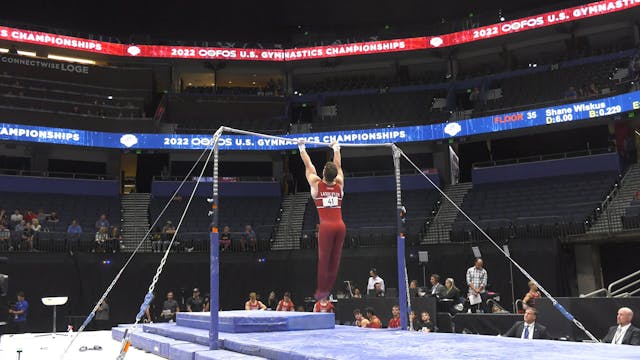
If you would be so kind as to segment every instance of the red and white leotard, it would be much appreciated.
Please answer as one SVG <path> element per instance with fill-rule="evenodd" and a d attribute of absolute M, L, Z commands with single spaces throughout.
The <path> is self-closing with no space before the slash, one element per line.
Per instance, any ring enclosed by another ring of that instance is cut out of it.
<path fill-rule="evenodd" d="M 319 217 L 318 242 L 318 286 L 315 295 L 316 299 L 322 298 L 328 296 L 332 289 L 336 279 L 339 267 L 341 254 L 346 232 L 346 227 L 342 219 L 342 214 L 341 210 L 343 194 L 342 186 L 336 183 L 332 184 L 327 184 L 323 181 L 317 182 L 317 192 L 315 193 L 314 202 L 318 212 Z"/>

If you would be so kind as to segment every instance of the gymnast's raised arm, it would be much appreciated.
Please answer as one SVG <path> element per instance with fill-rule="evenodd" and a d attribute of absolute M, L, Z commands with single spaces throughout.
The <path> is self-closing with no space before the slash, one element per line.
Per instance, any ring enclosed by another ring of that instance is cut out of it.
<path fill-rule="evenodd" d="M 334 150 L 333 162 L 337 168 L 338 173 L 335 179 L 336 183 L 337 183 L 342 187 L 344 187 L 344 176 L 343 171 L 341 165 L 341 161 L 340 146 L 338 142 L 334 141 L 330 144 L 330 147 Z"/>
<path fill-rule="evenodd" d="M 316 169 L 311 160 L 307 152 L 306 151 L 305 144 L 304 140 L 299 140 L 298 145 L 300 151 L 300 155 L 302 159 L 305 166 L 305 172 L 306 178 L 309 184 L 313 188 L 321 180 L 317 173 Z"/>

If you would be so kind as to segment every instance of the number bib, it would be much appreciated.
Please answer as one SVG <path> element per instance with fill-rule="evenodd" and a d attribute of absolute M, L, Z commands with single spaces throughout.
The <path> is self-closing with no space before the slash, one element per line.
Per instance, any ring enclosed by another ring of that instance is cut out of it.
<path fill-rule="evenodd" d="M 336 207 L 339 205 L 338 201 L 338 197 L 333 196 L 329 196 L 329 197 L 322 198 L 322 203 L 323 207 Z"/>

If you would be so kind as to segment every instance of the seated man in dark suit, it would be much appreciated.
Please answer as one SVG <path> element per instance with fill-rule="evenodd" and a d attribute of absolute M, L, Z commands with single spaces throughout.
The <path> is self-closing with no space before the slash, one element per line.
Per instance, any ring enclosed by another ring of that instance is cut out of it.
<path fill-rule="evenodd" d="M 602 340 L 603 343 L 619 344 L 636 345 L 640 345 L 640 329 L 630 324 L 633 317 L 633 311 L 627 307 L 623 307 L 618 310 L 617 317 L 617 326 L 611 326 L 607 334 Z"/>
<path fill-rule="evenodd" d="M 519 321 L 514 324 L 503 336 L 509 337 L 513 337 L 525 339 L 549 339 L 546 331 L 546 327 L 536 323 L 537 312 L 535 308 L 528 308 L 525 312 L 524 317 L 524 321 Z"/>
<path fill-rule="evenodd" d="M 447 290 L 444 285 L 443 286 L 440 282 L 440 276 L 437 274 L 432 274 L 430 278 L 430 282 L 432 286 L 430 291 L 430 295 L 439 298 L 443 298 L 445 295 Z"/>

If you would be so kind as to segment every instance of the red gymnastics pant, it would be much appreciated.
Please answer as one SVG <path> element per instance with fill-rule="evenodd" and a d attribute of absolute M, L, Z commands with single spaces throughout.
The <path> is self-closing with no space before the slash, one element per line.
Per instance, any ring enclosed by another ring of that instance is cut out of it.
<path fill-rule="evenodd" d="M 331 222 L 321 222 L 319 227 L 318 236 L 318 260 L 317 283 L 316 298 L 321 298 L 329 295 L 335 282 L 338 273 L 343 245 L 346 233 L 346 227 L 343 220 Z"/>

